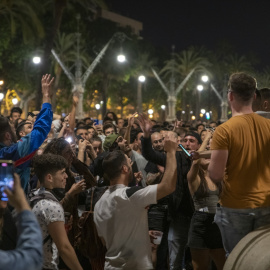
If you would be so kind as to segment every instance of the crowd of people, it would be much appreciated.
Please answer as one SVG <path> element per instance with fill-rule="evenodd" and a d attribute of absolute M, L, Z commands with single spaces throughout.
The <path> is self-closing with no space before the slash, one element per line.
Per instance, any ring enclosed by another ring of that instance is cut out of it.
<path fill-rule="evenodd" d="M 29 112 L 26 119 L 21 118 L 22 110 L 17 107 L 13 108 L 9 117 L 0 116 L 0 160 L 13 160 L 15 171 L 13 188 L 1 187 L 1 195 L 5 192 L 10 201 L 0 201 L 0 269 L 64 269 L 88 269 L 173 270 L 192 269 L 196 270 L 223 269 L 226 259 L 240 240 L 250 232 L 262 226 L 270 224 L 270 166 L 269 161 L 270 135 L 270 88 L 258 90 L 255 79 L 244 73 L 231 74 L 228 84 L 228 98 L 233 117 L 224 123 L 198 121 L 194 123 L 186 121 L 160 122 L 148 119 L 146 115 L 135 113 L 125 119 L 117 117 L 114 112 L 108 112 L 100 125 L 92 118 L 76 119 L 76 109 L 79 99 L 74 94 L 70 113 L 63 118 L 52 112 L 51 105 L 53 78 L 47 74 L 41 78 L 43 103 L 40 111 Z"/>

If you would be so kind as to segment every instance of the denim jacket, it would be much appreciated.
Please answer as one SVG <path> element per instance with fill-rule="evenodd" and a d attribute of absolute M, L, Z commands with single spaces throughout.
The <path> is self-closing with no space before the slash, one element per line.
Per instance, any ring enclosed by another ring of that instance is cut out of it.
<path fill-rule="evenodd" d="M 42 268 L 43 253 L 42 238 L 40 227 L 36 218 L 34 214 L 30 211 L 24 210 L 17 215 L 17 224 L 18 236 L 17 245 L 15 250 L 8 251 L 4 251 L 0 250 L 0 269 L 11 270 L 38 270 Z"/>

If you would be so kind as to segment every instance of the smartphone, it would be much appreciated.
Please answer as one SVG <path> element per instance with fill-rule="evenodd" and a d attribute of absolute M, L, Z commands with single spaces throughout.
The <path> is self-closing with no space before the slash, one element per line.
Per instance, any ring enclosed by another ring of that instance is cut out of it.
<path fill-rule="evenodd" d="M 182 144 L 177 145 L 181 148 L 188 157 L 191 157 L 191 154 L 186 150 Z"/>
<path fill-rule="evenodd" d="M 76 135 L 76 139 L 77 137 L 78 141 L 83 140 L 84 142 L 84 140 L 81 135 Z"/>
<path fill-rule="evenodd" d="M 14 182 L 14 170 L 13 161 L 11 160 L 0 160 L 0 200 L 4 201 L 8 201 L 8 197 L 7 196 L 5 192 L 4 194 L 4 190 L 7 189 L 13 190 Z"/>

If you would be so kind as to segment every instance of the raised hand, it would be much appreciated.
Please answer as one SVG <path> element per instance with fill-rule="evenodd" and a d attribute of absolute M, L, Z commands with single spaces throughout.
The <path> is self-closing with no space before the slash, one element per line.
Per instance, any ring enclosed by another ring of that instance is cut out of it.
<path fill-rule="evenodd" d="M 138 118 L 138 122 L 144 134 L 144 137 L 150 137 L 150 132 L 153 124 L 152 123 L 145 114 L 139 114 L 137 120 Z"/>
<path fill-rule="evenodd" d="M 43 75 L 42 78 L 41 82 L 42 86 L 43 102 L 49 102 L 50 104 L 52 93 L 52 84 L 54 80 L 54 77 L 52 77 L 52 79 L 50 74 L 45 74 L 47 75 Z"/>
<path fill-rule="evenodd" d="M 164 151 L 168 153 L 172 153 L 176 152 L 178 146 L 177 143 L 177 139 L 174 135 L 169 133 L 169 135 L 166 135 L 164 141 L 165 141 L 164 144 Z"/>
<path fill-rule="evenodd" d="M 138 114 L 136 111 L 132 116 L 128 118 L 128 126 L 131 127 L 132 127 L 133 123 L 134 125 L 135 118 Z"/>

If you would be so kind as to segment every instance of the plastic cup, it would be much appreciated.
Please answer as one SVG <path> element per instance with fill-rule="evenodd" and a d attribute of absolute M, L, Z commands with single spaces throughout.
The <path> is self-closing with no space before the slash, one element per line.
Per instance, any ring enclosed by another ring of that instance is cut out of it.
<path fill-rule="evenodd" d="M 163 234 L 163 232 L 159 231 L 155 231 L 153 232 L 155 237 L 157 238 L 155 239 L 153 239 L 153 243 L 157 245 L 159 245 L 161 242 Z"/>
<path fill-rule="evenodd" d="M 77 183 L 84 179 L 84 176 L 82 175 L 78 175 L 74 177 L 75 179 L 76 184 Z"/>

